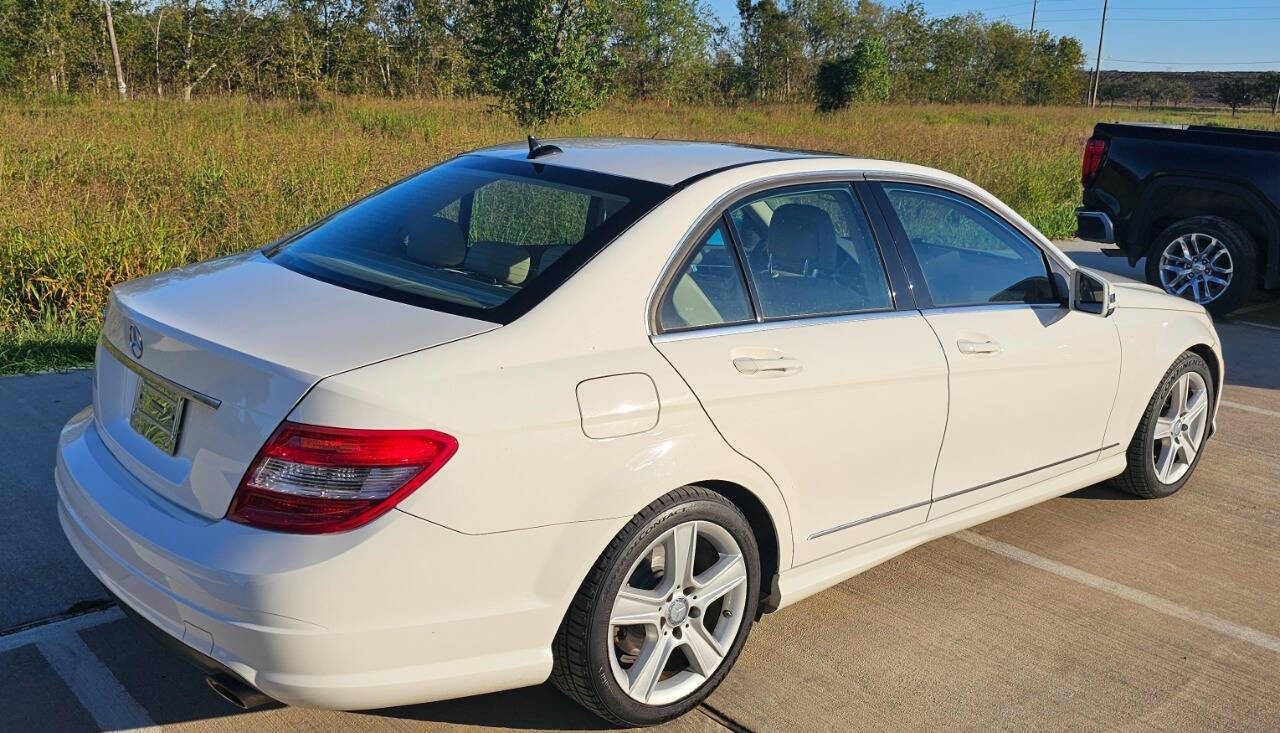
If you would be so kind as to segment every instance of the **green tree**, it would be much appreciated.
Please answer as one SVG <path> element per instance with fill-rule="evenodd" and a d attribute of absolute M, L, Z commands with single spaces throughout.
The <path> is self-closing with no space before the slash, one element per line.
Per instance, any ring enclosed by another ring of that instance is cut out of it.
<path fill-rule="evenodd" d="M 1260 74 L 1257 83 L 1257 92 L 1259 97 L 1269 103 L 1272 115 L 1277 114 L 1277 107 L 1280 106 L 1280 72 L 1274 71 L 1268 71 Z"/>
<path fill-rule="evenodd" d="M 1032 80 L 1026 102 L 1033 104 L 1073 104 L 1082 98 L 1086 77 L 1079 72 L 1084 60 L 1084 51 L 1078 39 L 1066 35 L 1053 40 L 1047 35 L 1036 38 Z"/>
<path fill-rule="evenodd" d="M 741 21 L 741 61 L 750 94 L 760 99 L 774 101 L 789 99 L 800 86 L 801 75 L 798 71 L 799 62 L 803 59 L 804 31 L 790 14 L 780 9 L 774 0 L 760 0 L 754 3 L 749 0 L 738 0 L 738 8 Z"/>
<path fill-rule="evenodd" d="M 849 54 L 860 37 L 865 33 L 865 29 L 847 0 L 790 0 L 788 12 L 802 30 L 805 56 L 812 61 L 817 62 Z"/>
<path fill-rule="evenodd" d="M 641 98 L 657 98 L 668 102 L 704 100 L 708 97 L 711 80 L 711 61 L 708 55 L 713 37 L 723 31 L 710 12 L 699 0 L 622 0 L 618 13 L 618 38 L 612 50 L 620 62 L 619 87 L 629 96 Z"/>
<path fill-rule="evenodd" d="M 852 75 L 853 79 L 852 90 L 853 100 L 860 101 L 883 102 L 889 98 L 890 85 L 888 53 L 883 40 L 879 38 L 864 38 L 856 44 L 852 58 Z"/>
<path fill-rule="evenodd" d="M 1122 77 L 1104 74 L 1100 80 L 1098 94 L 1100 99 L 1114 107 L 1116 102 L 1130 97 L 1133 92 L 1132 85 Z"/>
<path fill-rule="evenodd" d="M 1175 107 L 1181 104 L 1187 103 L 1193 99 L 1195 91 L 1193 86 L 1189 83 L 1180 79 L 1171 80 L 1166 82 L 1166 97 Z"/>
<path fill-rule="evenodd" d="M 1138 91 L 1148 102 L 1149 109 L 1153 109 L 1156 103 L 1166 96 L 1168 89 L 1166 82 L 1160 77 L 1154 74 L 1148 74 L 1139 82 Z"/>
<path fill-rule="evenodd" d="M 602 0 L 469 0 L 471 16 L 466 48 L 482 71 L 486 83 L 501 99 L 498 106 L 512 114 L 521 125 L 532 127 L 556 118 L 580 113 L 598 107 L 610 95 L 612 70 L 617 66 L 607 51 L 614 17 L 612 5 Z"/>
<path fill-rule="evenodd" d="M 915 100 L 927 99 L 931 75 L 932 35 L 929 20 L 922 4 L 913 0 L 886 13 L 882 25 L 883 38 L 888 52 L 893 93 L 897 98 Z"/>
<path fill-rule="evenodd" d="M 1255 93 L 1255 86 L 1241 79 L 1230 79 L 1219 83 L 1216 89 L 1218 101 L 1230 107 L 1233 117 L 1235 117 L 1238 108 L 1247 106 L 1253 102 Z"/>
<path fill-rule="evenodd" d="M 864 38 L 855 45 L 854 51 L 851 55 L 825 61 L 820 65 L 816 80 L 816 93 L 819 111 L 829 112 L 844 108 L 855 101 L 882 102 L 888 99 L 889 89 L 888 56 L 883 41 L 877 38 Z"/>

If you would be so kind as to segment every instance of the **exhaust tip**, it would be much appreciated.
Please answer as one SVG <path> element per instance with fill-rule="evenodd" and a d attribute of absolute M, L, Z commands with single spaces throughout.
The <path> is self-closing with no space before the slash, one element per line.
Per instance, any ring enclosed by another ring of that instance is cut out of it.
<path fill-rule="evenodd" d="M 219 696 L 233 705 L 243 710 L 247 710 L 263 705 L 272 699 L 260 691 L 229 675 L 212 675 L 205 678 L 206 684 Z"/>

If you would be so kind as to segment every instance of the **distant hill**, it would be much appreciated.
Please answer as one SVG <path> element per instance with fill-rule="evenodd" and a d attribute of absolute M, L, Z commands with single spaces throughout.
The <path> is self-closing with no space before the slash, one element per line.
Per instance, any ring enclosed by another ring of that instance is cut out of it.
<path fill-rule="evenodd" d="M 1153 94 L 1155 104 L 1161 106 L 1222 106 L 1217 99 L 1217 86 L 1225 80 L 1240 79 L 1256 84 L 1263 71 L 1113 71 L 1103 70 L 1099 85 L 1100 104 L 1121 103 L 1127 104 L 1151 103 Z M 1259 108 L 1270 108 L 1273 95 L 1257 99 L 1252 106 Z"/>

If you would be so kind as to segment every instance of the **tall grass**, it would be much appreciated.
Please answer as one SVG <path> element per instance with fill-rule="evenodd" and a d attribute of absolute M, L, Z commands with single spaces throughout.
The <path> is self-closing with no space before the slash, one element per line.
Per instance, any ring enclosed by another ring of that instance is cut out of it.
<path fill-rule="evenodd" d="M 107 290 L 117 281 L 261 245 L 381 185 L 470 148 L 523 137 L 523 131 L 504 118 L 487 113 L 484 101 L 342 99 L 303 106 L 283 102 L 255 103 L 241 98 L 190 102 L 43 104 L 0 101 L 0 373 L 72 366 L 89 360 Z M 1072 210 L 1079 196 L 1078 169 L 1082 144 L 1097 119 L 1138 118 L 1187 122 L 1188 114 L 1058 108 L 1012 108 L 985 106 L 876 106 L 822 116 L 799 106 L 669 108 L 653 105 L 620 103 L 540 131 L 543 136 L 604 135 L 724 140 L 830 151 L 920 163 L 952 171 L 991 190 L 1051 236 L 1068 236 L 1073 229 Z M 1248 125 L 1277 127 L 1271 115 L 1249 115 Z M 1198 121 L 1225 124 L 1230 119 L 1208 115 Z"/>

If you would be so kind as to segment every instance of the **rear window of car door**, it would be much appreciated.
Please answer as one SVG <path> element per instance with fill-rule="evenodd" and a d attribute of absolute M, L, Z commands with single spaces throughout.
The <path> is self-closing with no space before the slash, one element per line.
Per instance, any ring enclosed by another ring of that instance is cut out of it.
<path fill-rule="evenodd" d="M 730 209 L 729 218 L 735 228 L 763 319 L 807 317 L 893 309 L 893 302 L 883 261 L 863 211 L 847 184 L 818 184 L 770 191 L 743 200 Z"/>
<path fill-rule="evenodd" d="M 971 199 L 943 189 L 909 184 L 885 183 L 880 185 L 905 233 L 935 306 L 953 306 L 998 303 L 1054 303 L 1059 301 L 1043 251 L 1000 217 Z"/>

